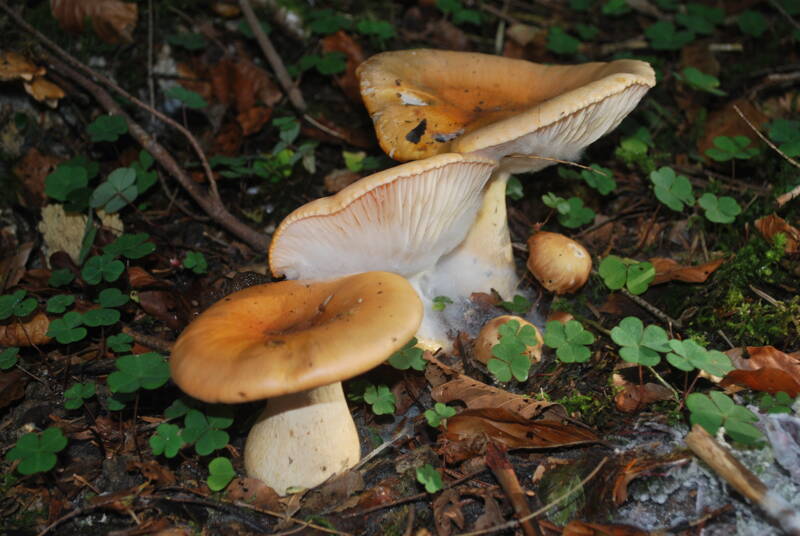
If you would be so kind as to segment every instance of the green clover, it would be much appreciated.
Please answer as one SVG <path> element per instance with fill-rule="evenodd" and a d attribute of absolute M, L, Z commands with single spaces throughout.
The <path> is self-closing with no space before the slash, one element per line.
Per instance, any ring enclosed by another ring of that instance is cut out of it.
<path fill-rule="evenodd" d="M 624 319 L 610 331 L 612 340 L 621 347 L 619 354 L 625 361 L 646 366 L 656 366 L 660 361 L 660 353 L 665 353 L 669 351 L 667 332 L 658 326 L 650 325 L 645 328 L 639 318 L 631 316 Z"/>
<path fill-rule="evenodd" d="M 208 487 L 213 491 L 219 491 L 225 488 L 236 475 L 231 462 L 227 457 L 217 457 L 209 462 L 209 476 L 207 480 Z"/>
<path fill-rule="evenodd" d="M 71 410 L 80 408 L 84 402 L 96 394 L 96 383 L 89 381 L 91 382 L 79 383 L 75 384 L 64 392 L 65 401 L 64 406 L 67 409 Z"/>
<path fill-rule="evenodd" d="M 28 475 L 48 471 L 54 467 L 57 461 L 56 454 L 65 448 L 67 444 L 67 439 L 59 428 L 51 427 L 40 433 L 28 433 L 19 438 L 16 444 L 5 456 L 6 460 L 21 460 L 16 470 L 21 474 Z"/>
<path fill-rule="evenodd" d="M 169 423 L 160 423 L 155 432 L 150 438 L 149 443 L 154 455 L 163 455 L 168 458 L 174 458 L 185 443 L 181 434 L 181 430 L 179 426 Z"/>
<path fill-rule="evenodd" d="M 418 482 L 424 486 L 427 492 L 432 494 L 440 491 L 443 487 L 443 481 L 439 472 L 429 464 L 426 464 L 416 469 L 416 477 Z"/>
<path fill-rule="evenodd" d="M 181 433 L 181 437 L 188 444 L 194 444 L 196 452 L 200 455 L 207 455 L 226 446 L 229 441 L 229 434 L 223 430 L 233 424 L 233 418 L 227 415 L 230 410 L 217 410 L 226 414 L 219 416 L 208 416 L 197 410 L 191 408 L 186 415 L 184 421 L 184 429 Z"/>
<path fill-rule="evenodd" d="M 677 175 L 673 169 L 665 166 L 650 173 L 650 179 L 654 185 L 654 192 L 658 200 L 671 209 L 671 210 L 679 212 L 683 210 L 685 206 L 692 206 L 695 202 L 692 186 L 688 178 L 682 175 Z"/>
<path fill-rule="evenodd" d="M 396 401 L 394 395 L 387 385 L 368 385 L 365 390 L 363 397 L 364 401 L 370 405 L 375 415 L 392 414 L 395 412 L 395 407 Z"/>
<path fill-rule="evenodd" d="M 115 364 L 118 370 L 110 374 L 107 379 L 108 386 L 112 393 L 132 393 L 141 388 L 149 390 L 157 389 L 167 382 L 170 373 L 168 364 L 160 354 L 151 352 L 137 355 L 128 355 L 117 358 Z"/>
<path fill-rule="evenodd" d="M 584 362 L 588 360 L 591 355 L 591 351 L 587 346 L 591 345 L 595 340 L 594 335 L 584 329 L 582 325 L 577 320 L 571 320 L 565 324 L 555 321 L 547 322 L 544 337 L 544 345 L 555 349 L 558 359 L 565 363 L 580 362 Z"/>
<path fill-rule="evenodd" d="M 758 421 L 758 416 L 746 408 L 735 404 L 731 398 L 719 391 L 712 391 L 707 395 L 696 393 L 689 394 L 686 399 L 686 405 L 690 412 L 690 422 L 701 426 L 712 435 L 716 434 L 720 427 L 724 426 L 726 434 L 736 441 L 748 444 L 753 444 L 763 437 L 761 431 L 752 424 Z"/>
<path fill-rule="evenodd" d="M 446 428 L 446 422 L 448 418 L 453 417 L 456 413 L 456 409 L 438 401 L 434 406 L 434 408 L 426 410 L 424 414 L 429 425 L 435 428 L 441 425 Z"/>
<path fill-rule="evenodd" d="M 401 370 L 406 370 L 410 368 L 420 371 L 425 369 L 427 362 L 423 358 L 423 349 L 416 347 L 417 342 L 417 338 L 412 338 L 405 346 L 393 354 L 388 360 L 389 364 L 395 368 Z"/>

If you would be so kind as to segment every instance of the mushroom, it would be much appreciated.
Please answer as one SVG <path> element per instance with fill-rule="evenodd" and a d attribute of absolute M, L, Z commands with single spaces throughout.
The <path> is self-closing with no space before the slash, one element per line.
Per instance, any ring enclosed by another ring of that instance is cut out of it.
<path fill-rule="evenodd" d="M 655 83 L 654 72 L 648 63 L 635 60 L 619 60 L 608 63 L 589 63 L 578 65 L 545 65 L 485 54 L 421 49 L 380 53 L 370 58 L 360 66 L 358 72 L 362 96 L 374 123 L 380 144 L 390 157 L 403 161 L 422 158 L 443 152 L 471 153 L 492 158 L 501 162 L 487 188 L 480 212 L 466 239 L 441 264 L 480 267 L 488 276 L 484 281 L 501 294 L 508 295 L 518 286 L 506 218 L 505 186 L 510 174 L 537 171 L 560 160 L 575 160 L 585 147 L 616 127 Z"/>
<path fill-rule="evenodd" d="M 443 256 L 455 248 L 466 236 L 480 207 L 482 192 L 497 162 L 483 157 L 454 154 L 442 154 L 420 161 L 406 163 L 361 179 L 332 196 L 311 201 L 288 215 L 275 231 L 269 253 L 270 269 L 275 276 L 285 275 L 289 279 L 319 280 L 370 270 L 391 271 L 407 277 L 425 303 L 425 317 L 417 338 L 429 348 L 450 346 L 442 313 L 432 310 L 433 298 L 444 295 L 455 301 L 468 298 L 469 293 L 459 294 L 455 289 L 468 286 L 460 281 L 473 276 L 470 267 L 452 265 L 442 268 L 439 263 Z"/>
<path fill-rule="evenodd" d="M 475 358 L 485 365 L 495 356 L 492 353 L 492 348 L 500 342 L 500 337 L 499 328 L 503 325 L 512 320 L 518 321 L 520 327 L 527 326 L 531 326 L 536 334 L 537 345 L 526 347 L 524 354 L 533 362 L 537 362 L 541 360 L 543 341 L 542 335 L 536 326 L 521 317 L 514 315 L 501 315 L 486 322 L 475 339 L 473 347 Z"/>
<path fill-rule="evenodd" d="M 528 240 L 528 247 L 529 255 L 527 263 L 528 269 L 544 288 L 558 295 L 575 292 L 581 288 L 587 281 L 592 268 L 592 259 L 586 248 L 576 241 L 562 234 L 540 231 L 534 233 Z"/>
<path fill-rule="evenodd" d="M 357 432 L 345 400 L 340 382 L 376 366 L 398 350 L 414 336 L 422 317 L 422 306 L 413 288 L 399 275 L 382 272 L 369 272 L 326 281 L 286 281 L 254 286 L 234 293 L 217 302 L 199 316 L 182 332 L 173 349 L 170 364 L 173 380 L 189 395 L 210 403 L 235 403 L 271 398 L 249 434 L 244 451 L 245 467 L 249 476 L 261 479 L 280 494 L 286 494 L 291 487 L 314 487 L 332 475 L 355 465 L 361 457 Z"/>

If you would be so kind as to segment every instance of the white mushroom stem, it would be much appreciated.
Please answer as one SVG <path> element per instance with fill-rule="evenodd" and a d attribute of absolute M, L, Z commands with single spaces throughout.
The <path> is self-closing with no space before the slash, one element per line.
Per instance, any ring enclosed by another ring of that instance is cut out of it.
<path fill-rule="evenodd" d="M 267 405 L 248 435 L 244 453 L 245 468 L 248 476 L 260 479 L 281 495 L 286 495 L 290 487 L 313 488 L 334 474 L 343 472 L 357 464 L 360 459 L 360 444 L 356 428 L 349 411 L 340 381 L 326 386 L 270 399 Z"/>
<path fill-rule="evenodd" d="M 440 260 L 436 269 L 438 282 L 437 287 L 441 294 L 455 296 L 468 296 L 474 292 L 489 292 L 493 289 L 506 299 L 511 299 L 519 283 L 515 268 L 506 211 L 506 187 L 510 174 L 501 170 L 494 173 L 484 193 L 481 208 L 465 239 L 455 249 Z"/>

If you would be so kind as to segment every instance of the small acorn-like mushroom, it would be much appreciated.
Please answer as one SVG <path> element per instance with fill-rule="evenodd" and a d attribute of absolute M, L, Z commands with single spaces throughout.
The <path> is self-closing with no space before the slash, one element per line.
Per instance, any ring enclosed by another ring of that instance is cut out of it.
<path fill-rule="evenodd" d="M 537 327 L 526 320 L 518 316 L 512 315 L 503 315 L 494 318 L 486 323 L 482 328 L 475 340 L 474 345 L 474 354 L 476 358 L 484 364 L 494 357 L 492 353 L 492 347 L 499 343 L 500 337 L 499 328 L 509 321 L 514 320 L 520 324 L 520 327 L 527 326 L 531 326 L 534 330 L 536 334 L 537 344 L 526 348 L 525 353 L 533 363 L 541 360 L 541 355 L 543 342 L 543 338 Z"/>
<path fill-rule="evenodd" d="M 545 232 L 540 231 L 533 234 L 528 240 L 529 257 L 527 263 L 528 268 L 544 288 L 559 295 L 574 292 L 581 288 L 587 281 L 592 267 L 592 261 L 589 252 L 579 243 L 559 233 Z"/>

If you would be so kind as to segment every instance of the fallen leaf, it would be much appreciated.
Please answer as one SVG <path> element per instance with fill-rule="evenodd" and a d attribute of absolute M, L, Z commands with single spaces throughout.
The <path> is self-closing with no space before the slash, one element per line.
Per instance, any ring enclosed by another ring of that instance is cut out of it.
<path fill-rule="evenodd" d="M 747 99 L 737 99 L 729 102 L 721 108 L 710 113 L 705 124 L 704 136 L 698 140 L 697 147 L 700 154 L 705 156 L 705 151 L 714 146 L 713 142 L 716 137 L 723 136 L 733 137 L 738 136 L 746 136 L 756 144 L 761 143 L 759 139 L 749 126 L 738 114 L 733 108 L 735 104 L 754 125 L 761 125 L 769 119 Z"/>
<path fill-rule="evenodd" d="M 51 0 L 51 12 L 64 30 L 79 33 L 83 31 L 84 20 L 89 19 L 96 34 L 106 43 L 115 44 L 122 40 L 129 43 L 133 42 L 132 34 L 138 20 L 138 6 L 134 3 L 122 2 L 118 0 Z"/>
<path fill-rule="evenodd" d="M 356 69 L 365 59 L 364 53 L 360 45 L 347 33 L 341 30 L 325 37 L 321 41 L 322 53 L 340 52 L 344 54 L 346 58 L 346 68 L 343 74 L 335 76 L 334 80 L 340 88 L 352 101 L 360 104 L 362 101 L 360 91 L 360 84 L 356 74 Z"/>
<path fill-rule="evenodd" d="M 793 397 L 800 395 L 800 352 L 789 354 L 783 352 L 771 346 L 746 347 L 749 358 L 742 357 L 741 353 L 735 350 L 726 352 L 736 370 L 727 374 L 720 385 L 725 386 L 732 384 L 743 384 L 755 390 L 773 393 L 783 391 Z"/>
<path fill-rule="evenodd" d="M 331 193 L 335 193 L 341 190 L 347 186 L 362 178 L 359 173 L 353 172 L 348 169 L 335 169 L 326 175 L 323 180 L 326 190 Z"/>
<path fill-rule="evenodd" d="M 658 284 L 675 280 L 684 282 L 695 283 L 701 283 L 706 281 L 710 274 L 714 272 L 726 260 L 723 258 L 717 259 L 700 265 L 692 266 L 688 266 L 682 265 L 671 259 L 655 257 L 648 260 L 654 267 L 656 271 L 655 277 L 651 284 Z"/>
<path fill-rule="evenodd" d="M 154 482 L 160 486 L 169 486 L 175 484 L 176 478 L 173 472 L 166 465 L 162 464 L 155 460 L 151 459 L 146 461 L 132 460 L 128 461 L 128 466 L 129 470 L 136 469 L 149 481 Z"/>
<path fill-rule="evenodd" d="M 214 12 L 219 15 L 226 18 L 231 18 L 239 16 L 241 12 L 240 8 L 236 5 L 231 3 L 225 2 L 213 2 L 211 7 Z"/>
<path fill-rule="evenodd" d="M 562 536 L 648 536 L 651 532 L 627 525 L 615 524 L 607 525 L 573 520 L 566 525 L 563 530 Z"/>
<path fill-rule="evenodd" d="M 764 238 L 771 241 L 777 233 L 784 233 L 788 239 L 785 245 L 785 252 L 789 254 L 795 254 L 800 252 L 800 230 L 786 222 L 786 221 L 775 214 L 772 214 L 755 220 L 754 224 Z"/>
<path fill-rule="evenodd" d="M 283 506 L 276 491 L 259 479 L 248 477 L 238 477 L 233 480 L 226 489 L 225 493 L 229 499 L 236 501 L 240 501 L 260 508 L 276 512 L 283 512 Z"/>
<path fill-rule="evenodd" d="M 141 267 L 136 266 L 132 266 L 127 269 L 127 275 L 131 288 L 137 289 L 148 288 L 146 287 L 164 289 L 171 288 L 172 284 L 168 281 L 157 278 Z"/>
<path fill-rule="evenodd" d="M 23 186 L 26 200 L 28 205 L 34 207 L 41 207 L 46 199 L 45 190 L 45 179 L 57 166 L 64 159 L 54 156 L 44 155 L 35 148 L 31 148 L 19 161 L 12 170 L 14 175 L 19 179 L 19 183 Z"/>
<path fill-rule="evenodd" d="M 236 120 L 242 130 L 242 135 L 247 136 L 259 132 L 269 120 L 272 114 L 272 110 L 261 106 L 255 106 L 245 112 L 240 113 L 236 116 Z"/>
<path fill-rule="evenodd" d="M 144 311 L 154 317 L 166 323 L 170 329 L 174 329 L 179 330 L 183 328 L 177 314 L 173 310 L 178 306 L 175 298 L 170 292 L 157 290 L 139 291 L 139 304 Z"/>
<path fill-rule="evenodd" d="M 473 494 L 480 496 L 484 503 L 484 511 L 475 522 L 474 530 L 479 531 L 491 528 L 504 522 L 504 518 L 499 505 L 490 492 L 481 488 L 471 490 Z"/>
<path fill-rule="evenodd" d="M 357 500 L 349 501 L 351 496 L 364 489 L 364 479 L 360 472 L 349 470 L 335 475 L 321 485 L 308 492 L 304 498 L 303 507 L 320 515 L 324 515 L 330 512 L 338 511 L 356 504 Z"/>
<path fill-rule="evenodd" d="M 642 410 L 646 406 L 657 401 L 670 400 L 673 396 L 672 392 L 662 385 L 653 383 L 647 383 L 642 385 L 626 382 L 623 388 L 615 397 L 615 404 L 618 410 L 629 413 L 633 413 Z"/>
<path fill-rule="evenodd" d="M 426 368 L 425 375 L 432 387 L 431 395 L 434 401 L 446 403 L 455 400 L 462 400 L 468 408 L 473 409 L 490 408 L 495 409 L 505 409 L 526 419 L 545 414 L 550 418 L 557 418 L 563 415 L 563 408 L 550 402 L 540 401 L 519 395 L 488 385 L 464 375 L 445 365 L 428 353 L 423 356 L 433 365 Z"/>
<path fill-rule="evenodd" d="M 235 122 L 228 122 L 220 128 L 213 139 L 210 151 L 212 154 L 219 155 L 232 156 L 240 154 L 242 143 L 243 145 L 243 135 L 242 128 Z M 205 175 L 200 172 L 201 181 L 205 181 Z"/>
<path fill-rule="evenodd" d="M 25 393 L 25 387 L 28 382 L 28 376 L 16 367 L 6 372 L 0 372 L 0 408 L 4 408 L 13 402 L 23 397 Z"/>
<path fill-rule="evenodd" d="M 42 312 L 38 312 L 29 320 L 22 322 L 14 320 L 7 324 L 0 325 L 0 346 L 26 346 L 46 344 L 52 340 L 47 334 L 50 322 L 48 316 Z"/>
<path fill-rule="evenodd" d="M 275 105 L 283 98 L 283 94 L 269 76 L 266 70 L 247 59 L 241 57 L 233 66 L 234 75 L 233 84 L 234 101 L 237 111 L 241 113 L 249 110 L 259 101 L 269 106 Z"/>
<path fill-rule="evenodd" d="M 0 293 L 16 285 L 21 279 L 26 271 L 25 267 L 27 263 L 34 244 L 33 242 L 26 242 L 18 246 L 18 247 L 13 255 L 0 260 Z"/>
<path fill-rule="evenodd" d="M 24 82 L 24 90 L 37 101 L 44 103 L 51 108 L 56 108 L 59 100 L 65 97 L 65 93 L 60 87 L 46 79 L 39 77 L 30 82 Z"/>
<path fill-rule="evenodd" d="M 403 496 L 406 485 L 406 483 L 398 477 L 392 476 L 382 480 L 375 485 L 366 490 L 357 497 L 357 511 L 364 510 L 387 504 L 393 503 Z"/>
<path fill-rule="evenodd" d="M 22 55 L 13 51 L 0 51 L 0 81 L 11 81 L 21 79 L 26 81 L 30 81 L 37 77 L 46 74 L 46 69 L 37 65 L 30 61 Z"/>
<path fill-rule="evenodd" d="M 463 512 L 461 508 L 463 504 L 457 491 L 453 489 L 447 489 L 438 495 L 434 500 L 432 505 L 435 523 L 438 536 L 449 536 L 454 533 L 454 528 L 463 529 L 465 520 Z"/>

